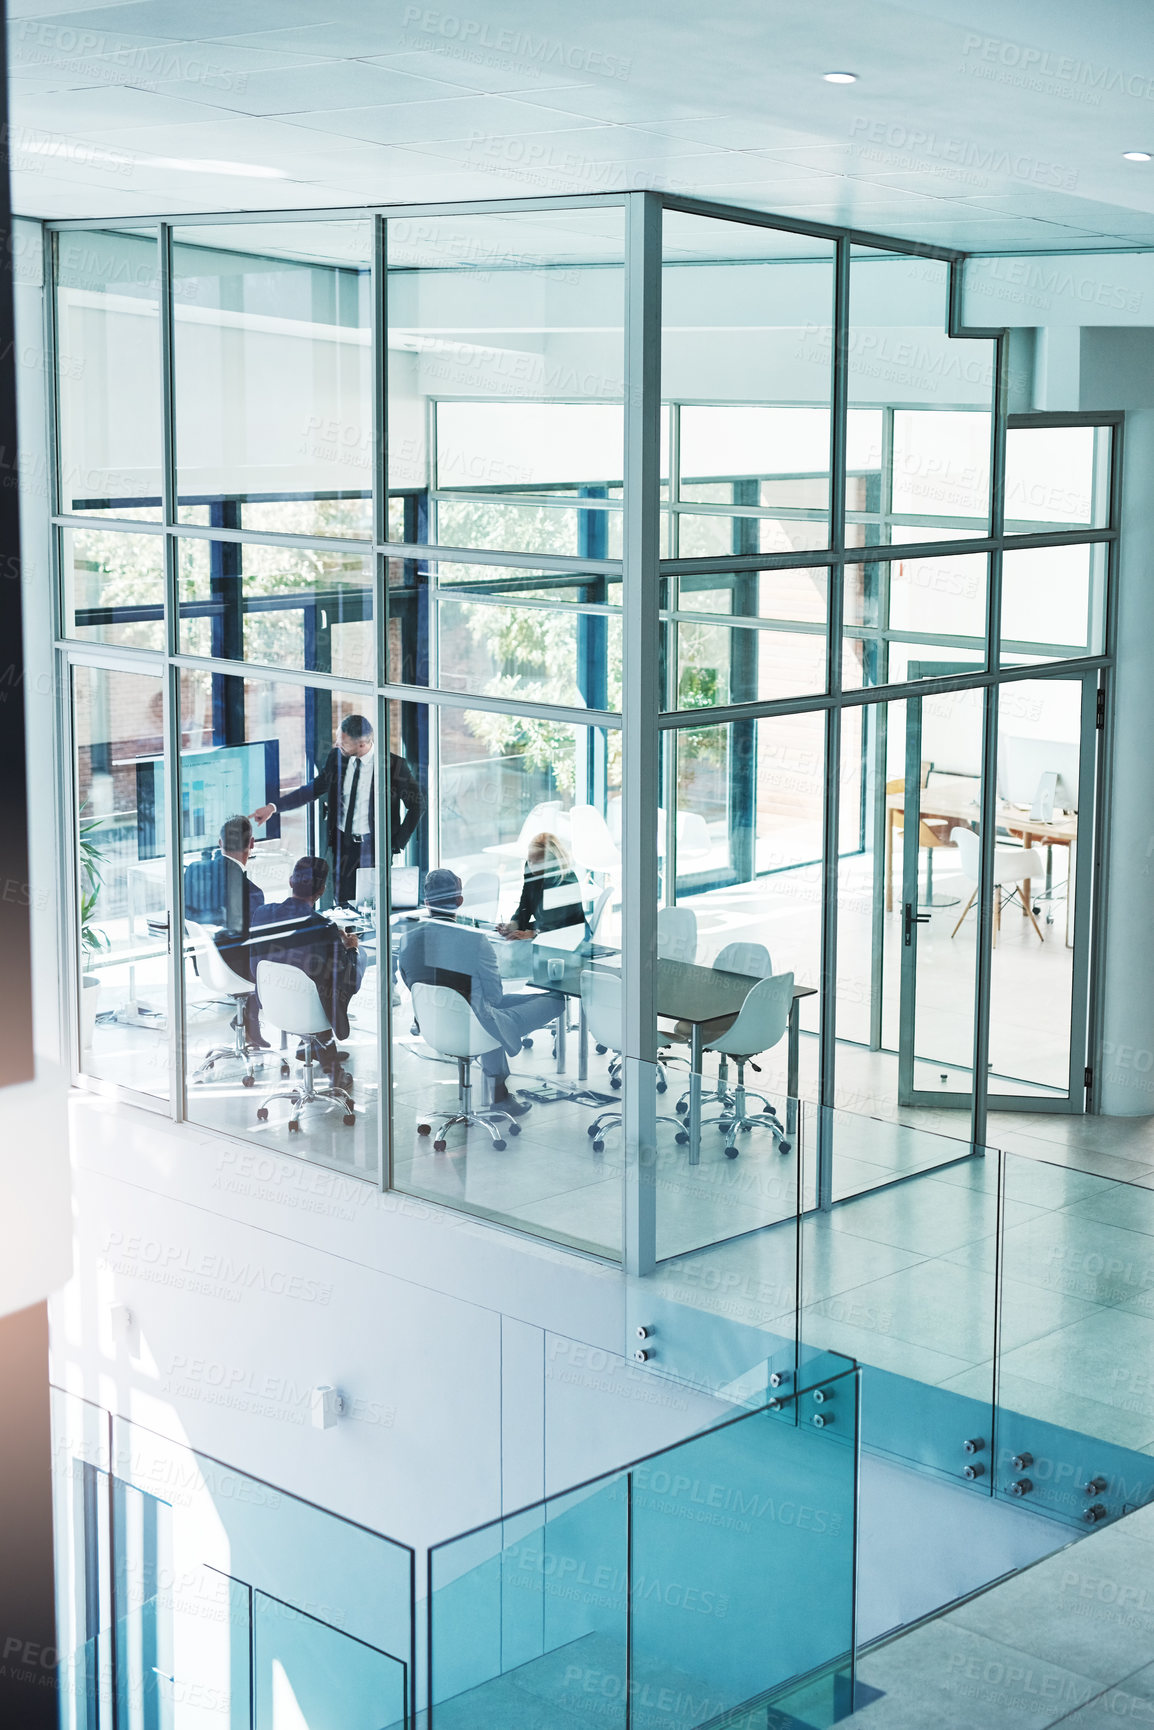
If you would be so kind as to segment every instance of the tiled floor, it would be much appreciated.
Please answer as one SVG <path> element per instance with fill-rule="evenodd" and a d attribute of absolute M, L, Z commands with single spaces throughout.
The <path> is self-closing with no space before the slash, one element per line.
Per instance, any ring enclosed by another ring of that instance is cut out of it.
<path fill-rule="evenodd" d="M 1139 1725 L 1154 1723 L 1154 1507 L 1148 1507 L 1013 1576 L 940 1618 L 865 1655 L 859 1664 L 859 1677 L 883 1696 L 843 1721 L 866 1730 L 998 1730 L 1012 1726 L 1014 1730 L 1109 1730 L 1118 1724 Z"/>

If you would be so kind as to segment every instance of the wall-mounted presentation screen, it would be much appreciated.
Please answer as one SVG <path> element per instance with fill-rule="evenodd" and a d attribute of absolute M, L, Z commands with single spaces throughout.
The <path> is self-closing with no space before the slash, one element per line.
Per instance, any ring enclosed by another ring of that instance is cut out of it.
<path fill-rule="evenodd" d="M 277 801 L 280 789 L 279 740 L 272 739 L 181 754 L 182 848 L 184 854 L 217 847 L 220 826 L 230 815 L 250 814 L 260 806 Z M 138 855 L 142 860 L 163 855 L 165 826 L 165 775 L 163 758 L 137 761 L 137 799 Z M 279 815 L 274 815 L 265 826 L 263 839 L 280 837 Z"/>

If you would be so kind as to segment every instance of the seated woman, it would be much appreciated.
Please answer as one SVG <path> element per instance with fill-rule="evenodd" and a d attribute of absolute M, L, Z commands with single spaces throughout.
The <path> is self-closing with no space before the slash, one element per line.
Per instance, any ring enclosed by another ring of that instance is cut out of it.
<path fill-rule="evenodd" d="M 585 922 L 585 916 L 579 883 L 571 861 L 563 845 L 553 833 L 541 832 L 531 839 L 525 866 L 522 895 L 510 922 L 496 927 L 506 938 L 531 939 L 538 934 Z"/>

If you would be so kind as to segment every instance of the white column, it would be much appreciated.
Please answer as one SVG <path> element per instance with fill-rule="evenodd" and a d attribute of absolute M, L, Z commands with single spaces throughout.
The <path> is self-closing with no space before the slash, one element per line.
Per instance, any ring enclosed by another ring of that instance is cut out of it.
<path fill-rule="evenodd" d="M 1154 1114 L 1154 408 L 1128 412 L 1125 429 L 1120 561 L 1117 606 L 1117 650 L 1113 724 L 1113 765 L 1108 858 L 1104 884 L 1106 932 L 1102 989 L 1101 1112 L 1112 1115 Z"/>

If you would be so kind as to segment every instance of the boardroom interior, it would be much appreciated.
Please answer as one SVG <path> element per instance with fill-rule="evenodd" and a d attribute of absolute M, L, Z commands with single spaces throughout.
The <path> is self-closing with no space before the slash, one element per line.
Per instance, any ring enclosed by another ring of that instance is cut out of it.
<path fill-rule="evenodd" d="M 71 980 L 77 1078 L 260 1149 L 272 1147 L 593 1255 L 629 1262 L 629 1095 L 650 1113 L 657 1261 L 733 1238 L 793 1213 L 798 1197 L 839 1197 L 949 1163 L 985 1141 L 990 1111 L 1083 1112 L 1095 978 L 1094 862 L 1105 791 L 1099 769 L 1118 505 L 1112 417 L 1013 415 L 996 338 L 955 328 L 952 258 L 643 194 L 487 210 L 50 227 L 56 381 L 56 575 L 67 813 L 73 869 Z M 355 974 L 335 1084 L 318 1060 L 334 1017 L 277 1003 L 255 925 L 222 951 L 220 921 L 192 916 L 189 873 L 214 861 L 222 824 L 270 805 L 244 869 L 268 906 L 290 898 L 299 859 L 328 860 L 317 908 Z M 314 782 L 354 716 L 375 739 L 371 840 L 351 896 L 337 893 L 345 795 L 280 804 Z M 469 981 L 481 956 L 537 1023 L 503 1045 Z M 454 928 L 427 978 L 415 979 L 405 946 L 431 922 Z M 630 969 L 652 970 L 656 1020 L 640 1027 Z M 425 904 L 430 872 L 460 879 L 460 905 Z M 519 1115 L 499 1114 L 502 1052 Z M 849 1123 L 877 1119 L 867 1158 Z"/>

